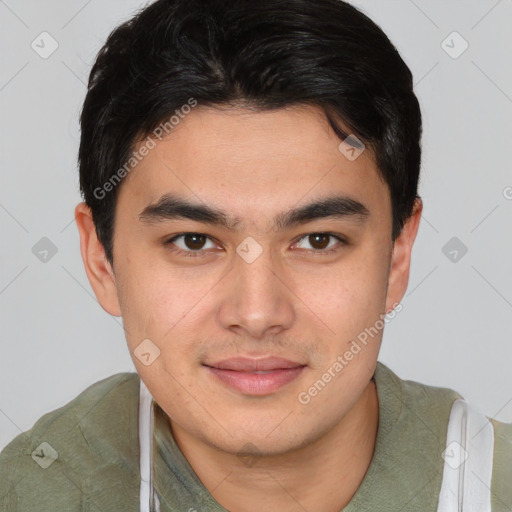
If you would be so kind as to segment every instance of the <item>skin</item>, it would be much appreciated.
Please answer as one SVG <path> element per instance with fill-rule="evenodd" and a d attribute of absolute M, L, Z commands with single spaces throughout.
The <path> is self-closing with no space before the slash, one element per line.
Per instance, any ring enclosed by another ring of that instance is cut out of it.
<path fill-rule="evenodd" d="M 421 199 L 393 245 L 391 238 L 391 205 L 388 187 L 379 177 L 370 149 L 351 162 L 337 149 L 340 142 L 317 107 L 302 105 L 270 112 L 257 112 L 240 108 L 221 109 L 196 106 L 136 167 L 120 186 L 115 215 L 114 267 L 109 265 L 95 231 L 90 211 L 83 202 L 74 209 L 86 273 L 100 305 L 110 314 L 123 317 L 127 341 L 136 369 L 159 405 L 167 413 L 175 440 L 201 481 L 219 503 L 232 512 L 257 512 L 264 510 L 336 512 L 347 505 L 362 481 L 373 456 L 378 425 L 378 400 L 373 376 L 382 338 L 382 330 L 306 405 L 299 402 L 298 394 L 310 388 L 350 347 L 350 342 L 402 299 L 408 283 L 412 247 L 418 229 L 422 208 Z M 241 355 L 253 357 L 276 355 L 307 365 L 296 380 L 265 396 L 250 396 L 230 388 L 210 374 L 204 363 Z M 185 219 L 146 224 L 138 218 L 140 212 L 166 192 L 174 192 L 186 199 L 216 207 L 241 220 L 238 231 Z M 371 213 L 364 223 L 351 218 L 322 218 L 281 231 L 271 228 L 277 214 L 334 193 L 350 196 L 364 204 Z M 182 233 L 198 233 L 210 236 L 199 246 L 183 238 L 174 241 L 174 248 L 191 252 L 198 246 L 203 255 L 192 257 L 174 253 L 163 242 Z M 147 367 L 134 354 L 134 350 L 147 337 L 160 349 L 160 355 Z M 256 260 L 248 264 L 235 250 L 250 235 L 263 250 Z M 308 234 L 331 232 L 348 238 L 348 246 L 331 237 L 315 243 Z M 331 254 L 321 254 L 326 246 L 339 248 Z M 251 465 L 240 453 L 252 455 Z"/>

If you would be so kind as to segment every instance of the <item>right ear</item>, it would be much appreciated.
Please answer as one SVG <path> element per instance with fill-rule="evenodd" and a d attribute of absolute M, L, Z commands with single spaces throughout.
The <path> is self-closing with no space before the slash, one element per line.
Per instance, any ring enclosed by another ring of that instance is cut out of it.
<path fill-rule="evenodd" d="M 89 281 L 100 304 L 105 311 L 114 316 L 121 316 L 121 310 L 118 298 L 114 272 L 106 257 L 103 246 L 98 238 L 92 217 L 92 212 L 85 202 L 81 202 L 75 208 L 75 220 L 79 231 L 80 239 L 80 248 L 85 270 Z"/>

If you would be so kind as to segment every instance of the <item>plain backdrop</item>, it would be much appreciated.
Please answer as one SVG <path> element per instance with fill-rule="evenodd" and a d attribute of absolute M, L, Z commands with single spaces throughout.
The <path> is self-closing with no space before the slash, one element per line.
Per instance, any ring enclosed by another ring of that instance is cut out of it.
<path fill-rule="evenodd" d="M 456 390 L 481 411 L 502 421 L 512 422 L 512 169 L 512 76 L 510 56 L 512 52 L 512 1 L 508 0 L 361 0 L 353 2 L 384 29 L 411 69 L 424 120 L 423 157 L 420 192 L 424 202 L 424 212 L 415 246 L 408 290 L 402 302 L 404 308 L 385 329 L 380 359 L 402 378 Z M 108 315 L 97 303 L 85 273 L 79 250 L 79 238 L 72 210 L 80 200 L 76 159 L 79 140 L 78 117 L 85 94 L 88 74 L 96 54 L 112 29 L 146 3 L 136 0 L 0 0 L 0 145 L 0 219 L 2 245 L 0 267 L 0 312 L 2 329 L 0 359 L 0 447 L 31 426 L 42 414 L 65 404 L 93 382 L 119 372 L 135 370 L 126 346 L 121 319 Z M 37 251 L 43 246 L 49 251 L 44 262 Z M 43 54 L 58 46 L 49 57 Z"/>

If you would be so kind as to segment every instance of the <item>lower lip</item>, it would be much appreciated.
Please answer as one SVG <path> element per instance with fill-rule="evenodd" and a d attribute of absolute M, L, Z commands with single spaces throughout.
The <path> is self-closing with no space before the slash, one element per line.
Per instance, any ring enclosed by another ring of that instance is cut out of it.
<path fill-rule="evenodd" d="M 273 393 L 297 378 L 305 367 L 301 366 L 299 367 L 284 369 L 278 369 L 268 373 L 260 374 L 206 367 L 214 376 L 230 387 L 235 389 L 245 394 L 257 396 L 261 396 Z"/>

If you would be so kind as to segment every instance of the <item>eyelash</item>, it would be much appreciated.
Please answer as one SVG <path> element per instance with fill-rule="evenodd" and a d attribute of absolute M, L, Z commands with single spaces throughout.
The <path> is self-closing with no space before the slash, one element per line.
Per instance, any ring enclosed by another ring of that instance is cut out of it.
<path fill-rule="evenodd" d="M 168 250 L 179 256 L 192 257 L 203 257 L 205 250 L 189 251 L 185 251 L 178 249 L 170 248 L 173 242 L 181 237 L 188 235 L 195 235 L 204 236 L 212 241 L 211 237 L 203 233 L 191 232 L 185 232 L 174 236 L 164 242 L 164 244 Z M 320 235 L 329 236 L 338 240 L 340 243 L 329 249 L 319 250 L 305 250 L 309 253 L 320 255 L 330 254 L 341 249 L 341 247 L 349 245 L 347 240 L 340 236 L 330 232 L 313 232 L 305 235 L 298 239 L 297 243 L 309 236 L 314 235 Z"/>

